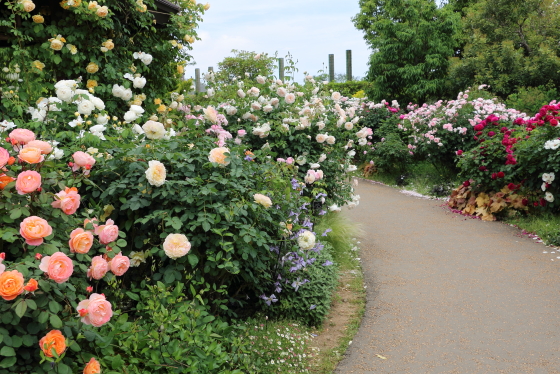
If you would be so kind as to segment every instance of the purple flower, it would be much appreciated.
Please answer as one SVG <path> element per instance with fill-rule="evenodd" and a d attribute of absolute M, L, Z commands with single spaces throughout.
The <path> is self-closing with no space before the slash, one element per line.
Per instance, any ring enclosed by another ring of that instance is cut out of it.
<path fill-rule="evenodd" d="M 333 230 L 329 228 L 325 230 L 324 233 L 323 232 L 321 236 L 327 236 L 328 233 L 332 231 Z"/>
<path fill-rule="evenodd" d="M 322 209 L 319 213 L 319 215 L 323 215 L 327 213 L 327 211 L 323 210 Z"/>
<path fill-rule="evenodd" d="M 323 264 L 321 265 L 324 266 L 328 266 L 333 265 L 333 262 L 332 262 L 328 260 Z"/>
<path fill-rule="evenodd" d="M 311 305 L 310 308 L 310 310 L 312 310 L 316 308 L 316 305 Z"/>
<path fill-rule="evenodd" d="M 277 302 L 278 300 L 274 294 L 273 294 L 269 297 L 268 297 L 264 294 L 259 297 L 266 301 L 265 302 L 265 303 L 270 306 L 272 302 Z"/>
<path fill-rule="evenodd" d="M 300 186 L 300 185 L 298 181 L 296 180 L 298 179 L 292 178 L 291 182 L 292 186 L 293 189 L 295 190 L 301 187 Z"/>

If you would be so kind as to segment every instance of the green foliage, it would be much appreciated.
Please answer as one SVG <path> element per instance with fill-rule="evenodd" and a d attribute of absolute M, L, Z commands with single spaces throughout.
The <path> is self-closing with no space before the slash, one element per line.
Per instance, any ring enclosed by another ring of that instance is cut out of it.
<path fill-rule="evenodd" d="M 533 87 L 520 87 L 516 93 L 509 95 L 506 101 L 507 106 L 528 114 L 537 113 L 541 107 L 548 104 L 552 101 L 558 99 L 558 93 L 556 88 L 551 83 L 545 86 Z"/>
<path fill-rule="evenodd" d="M 330 308 L 332 298 L 332 294 L 337 284 L 337 266 L 334 265 L 330 246 L 326 245 L 319 253 L 313 255 L 315 259 L 311 264 L 307 265 L 304 272 L 297 274 L 300 276 L 286 279 L 280 281 L 281 292 L 278 303 L 268 310 L 265 311 L 269 316 L 299 321 L 304 324 L 310 326 L 320 326 L 324 319 Z"/>
<path fill-rule="evenodd" d="M 315 226 L 316 232 L 323 233 L 330 229 L 326 236 L 321 238 L 322 242 L 329 244 L 328 248 L 331 253 L 335 263 L 339 264 L 344 268 L 352 268 L 354 260 L 351 253 L 353 246 L 353 239 L 360 237 L 363 233 L 363 228 L 358 224 L 350 220 L 347 215 L 334 212 L 330 212 L 320 218 Z"/>
<path fill-rule="evenodd" d="M 346 82 L 330 82 L 325 85 L 325 89 L 340 92 L 343 96 L 350 97 L 354 96 L 357 92 L 362 91 L 369 91 L 373 83 L 366 81 L 348 81 Z"/>
<path fill-rule="evenodd" d="M 554 25 L 558 22 L 560 15 L 557 5 L 554 1 L 533 0 L 529 1 L 511 0 L 481 0 L 473 3 L 467 8 L 463 9 L 465 13 L 461 38 L 464 45 L 460 58 L 455 58 L 450 69 L 450 79 L 456 89 L 461 90 L 472 84 L 480 83 L 489 84 L 494 92 L 504 98 L 513 93 L 520 87 L 537 87 L 552 82 L 556 85 L 560 82 L 560 48 L 557 42 L 560 36 L 558 29 Z"/>
<path fill-rule="evenodd" d="M 355 26 L 364 32 L 366 41 L 374 51 L 370 57 L 367 79 L 374 84 L 366 92 L 367 96 L 374 100 L 379 100 L 389 97 L 407 103 L 412 101 L 421 103 L 445 95 L 449 89 L 446 78 L 449 58 L 454 55 L 459 18 L 458 14 L 443 8 L 438 8 L 434 0 L 415 0 L 411 1 L 395 0 L 384 1 L 376 0 L 360 0 L 360 12 L 354 19 Z"/>
<path fill-rule="evenodd" d="M 219 70 L 216 74 L 216 78 L 219 82 L 230 83 L 239 80 L 243 80 L 247 77 L 254 79 L 260 75 L 266 77 L 270 75 L 277 63 L 275 55 L 274 58 L 265 53 L 257 53 L 234 49 L 230 52 L 235 55 L 232 57 L 227 57 L 222 61 L 218 63 Z"/>
<path fill-rule="evenodd" d="M 98 331 L 88 330 L 81 336 L 83 345 L 91 345 L 105 366 L 117 372 L 124 372 L 137 374 L 166 373 L 214 373 L 237 374 L 245 372 L 253 365 L 249 358 L 250 341 L 246 336 L 244 328 L 221 321 L 210 314 L 196 299 L 201 297 L 191 288 L 192 295 L 186 295 L 184 285 L 180 283 L 170 286 L 158 281 L 156 285 L 150 286 L 139 292 L 139 299 L 135 309 L 134 315 L 122 314 L 112 323 Z"/>

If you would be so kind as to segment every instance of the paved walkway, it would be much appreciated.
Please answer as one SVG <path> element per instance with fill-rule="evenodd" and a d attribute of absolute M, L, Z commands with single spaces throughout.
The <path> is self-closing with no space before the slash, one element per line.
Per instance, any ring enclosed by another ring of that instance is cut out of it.
<path fill-rule="evenodd" d="M 367 288 L 366 312 L 359 331 L 335 373 L 456 373 L 460 374 L 489 373 L 560 373 L 560 258 L 560 253 L 542 253 L 552 250 L 527 238 L 517 236 L 518 230 L 503 224 L 469 219 L 441 208 L 442 202 L 407 196 L 392 188 L 361 181 L 356 193 L 361 195 L 360 206 L 346 213 L 354 220 L 362 223 L 366 233 L 361 240 L 361 252 Z"/>

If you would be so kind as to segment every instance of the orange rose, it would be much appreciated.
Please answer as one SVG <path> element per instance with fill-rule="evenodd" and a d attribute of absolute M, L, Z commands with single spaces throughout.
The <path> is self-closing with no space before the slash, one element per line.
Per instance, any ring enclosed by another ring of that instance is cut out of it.
<path fill-rule="evenodd" d="M 41 149 L 33 147 L 22 148 L 18 156 L 19 159 L 30 164 L 34 164 L 42 162 L 44 159 Z"/>
<path fill-rule="evenodd" d="M 15 179 L 7 175 L 3 174 L 1 175 L 0 176 L 0 190 L 2 190 L 10 183 L 14 181 L 15 181 Z"/>
<path fill-rule="evenodd" d="M 42 154 L 46 154 L 51 153 L 53 149 L 52 145 L 47 142 L 39 140 L 34 140 L 27 143 L 23 148 L 27 148 L 31 147 L 40 149 Z"/>
<path fill-rule="evenodd" d="M 92 357 L 88 363 L 86 365 L 84 369 L 83 374 L 100 374 L 101 372 L 100 364 L 99 363 L 96 359 Z"/>
<path fill-rule="evenodd" d="M 51 330 L 47 335 L 42 338 L 39 343 L 40 347 L 45 355 L 45 356 L 49 357 L 53 357 L 52 349 L 54 348 L 58 356 L 63 353 L 66 348 L 65 338 L 59 330 Z"/>
<path fill-rule="evenodd" d="M 24 288 L 26 292 L 33 292 L 38 289 L 38 284 L 37 280 L 33 279 L 30 279 Z"/>
<path fill-rule="evenodd" d="M 0 274 L 0 296 L 5 300 L 12 300 L 14 299 L 23 292 L 23 283 L 24 281 L 23 276 L 17 269 L 12 271 L 6 271 Z"/>
<path fill-rule="evenodd" d="M 92 246 L 94 241 L 94 238 L 92 233 L 81 228 L 77 228 L 71 232 L 70 236 L 69 245 L 71 252 L 79 253 L 83 254 L 88 253 Z"/>

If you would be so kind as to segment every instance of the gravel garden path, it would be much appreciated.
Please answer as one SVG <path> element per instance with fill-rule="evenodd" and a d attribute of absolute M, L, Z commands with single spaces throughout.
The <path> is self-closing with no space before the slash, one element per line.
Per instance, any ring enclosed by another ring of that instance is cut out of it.
<path fill-rule="evenodd" d="M 353 220 L 362 224 L 365 233 L 361 241 L 361 253 L 367 291 L 366 311 L 360 329 L 335 373 L 457 373 L 462 374 L 485 373 L 560 373 L 560 253 L 520 234 L 518 229 L 496 222 L 485 222 L 464 217 L 442 208 L 443 202 L 407 196 L 392 188 L 360 180 L 356 193 L 362 197 L 358 208 L 346 212 Z"/>

